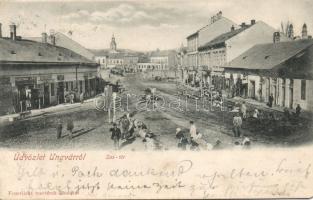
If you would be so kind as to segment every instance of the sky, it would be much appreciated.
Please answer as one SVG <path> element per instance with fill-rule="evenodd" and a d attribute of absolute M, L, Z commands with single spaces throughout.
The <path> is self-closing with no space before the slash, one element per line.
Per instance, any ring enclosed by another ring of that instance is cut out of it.
<path fill-rule="evenodd" d="M 5 36 L 9 35 L 9 24 L 14 23 L 18 26 L 17 33 L 23 37 L 39 37 L 43 31 L 49 32 L 52 30 L 63 33 L 67 35 L 87 48 L 94 49 L 104 49 L 109 48 L 112 34 L 115 35 L 118 48 L 143 51 L 159 49 L 168 49 L 179 48 L 183 42 L 186 46 L 186 37 L 196 31 L 200 28 L 208 24 L 210 17 L 220 11 L 222 11 L 224 16 L 238 24 L 244 22 L 249 23 L 251 19 L 261 20 L 279 30 L 282 22 L 290 21 L 294 25 L 295 31 L 295 35 L 300 35 L 302 25 L 306 22 L 309 34 L 313 34 L 313 1 L 309 0 L 194 0 L 170 0 L 166 1 L 162 0 L 155 1 L 151 0 L 107 1 L 66 1 L 62 0 L 42 1 L 44 0 L 30 1 L 26 0 L 20 1 L 13 1 L 0 0 L 0 23 L 2 23 L 2 34 Z"/>

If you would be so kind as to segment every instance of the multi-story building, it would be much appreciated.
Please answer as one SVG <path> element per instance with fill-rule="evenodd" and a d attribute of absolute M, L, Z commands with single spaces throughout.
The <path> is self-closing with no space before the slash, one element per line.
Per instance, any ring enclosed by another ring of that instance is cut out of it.
<path fill-rule="evenodd" d="M 215 15 L 211 17 L 210 22 L 209 24 L 203 27 L 187 37 L 187 50 L 188 64 L 187 66 L 195 67 L 199 66 L 199 60 L 198 47 L 199 47 L 205 44 L 220 35 L 229 31 L 231 26 L 237 27 L 236 23 L 235 23 L 228 19 L 222 16 L 222 12 L 221 11 Z"/>
<path fill-rule="evenodd" d="M 98 88 L 99 80 L 97 77 L 97 72 L 98 64 L 68 49 L 61 47 L 55 45 L 55 40 L 54 35 L 50 36 L 50 43 L 47 43 L 47 34 L 43 34 L 42 42 L 37 42 L 29 40 L 25 40 L 16 35 L 16 25 L 10 25 L 10 37 L 0 37 L 0 63 L 0 88 L 0 114 L 15 113 L 23 111 L 27 109 L 36 109 L 65 102 L 66 96 L 69 92 L 73 92 L 77 98 L 80 93 L 84 92 L 87 97 L 92 96 L 99 92 Z"/>
<path fill-rule="evenodd" d="M 295 108 L 298 104 L 305 110 L 313 111 L 313 54 L 313 43 L 312 39 L 303 39 L 294 41 L 282 42 L 277 42 L 280 40 L 276 38 L 273 39 L 274 43 L 260 44 L 254 46 L 234 59 L 224 67 L 225 71 L 225 78 L 228 74 L 229 89 L 233 91 L 247 91 L 235 94 L 249 98 L 253 98 L 259 101 L 268 102 L 268 98 L 271 93 L 274 97 L 274 101 L 273 103 L 279 106 L 290 108 Z M 274 36 L 275 38 L 280 35 L 275 33 Z"/>
<path fill-rule="evenodd" d="M 152 52 L 150 56 L 150 63 L 160 64 L 161 65 L 161 69 L 164 70 L 175 69 L 177 66 L 177 57 L 176 59 L 177 52 L 174 50 L 164 50 L 162 51 L 159 50 Z"/>
<path fill-rule="evenodd" d="M 230 61 L 248 49 L 257 44 L 267 43 L 272 42 L 273 38 L 273 34 L 276 30 L 265 23 L 261 21 L 255 22 L 255 20 L 251 20 L 251 24 L 248 25 L 244 23 L 241 24 L 241 27 L 237 29 L 233 26 L 229 27 L 229 31 L 218 36 L 212 40 L 203 45 L 198 48 L 199 56 L 199 66 L 206 66 L 210 68 L 215 67 L 219 67 Z M 287 41 L 288 38 L 282 35 L 280 38 L 281 41 Z"/>
<path fill-rule="evenodd" d="M 108 56 L 106 55 L 97 55 L 96 54 L 95 59 L 98 64 L 100 64 L 101 69 L 105 69 L 107 67 L 108 61 Z"/>

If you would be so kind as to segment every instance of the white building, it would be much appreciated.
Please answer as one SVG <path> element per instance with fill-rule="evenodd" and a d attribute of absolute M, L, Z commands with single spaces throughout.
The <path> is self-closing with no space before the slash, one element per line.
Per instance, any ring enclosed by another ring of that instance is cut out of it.
<path fill-rule="evenodd" d="M 285 42 L 279 42 L 256 45 L 237 57 L 225 66 L 225 78 L 234 82 L 229 85 L 236 84 L 240 79 L 240 89 L 246 91 L 245 97 L 255 99 L 264 102 L 268 102 L 268 98 L 271 93 L 274 97 L 274 104 L 276 105 L 293 109 L 299 104 L 304 110 L 313 111 L 313 40 L 309 39 L 301 40 Z"/>

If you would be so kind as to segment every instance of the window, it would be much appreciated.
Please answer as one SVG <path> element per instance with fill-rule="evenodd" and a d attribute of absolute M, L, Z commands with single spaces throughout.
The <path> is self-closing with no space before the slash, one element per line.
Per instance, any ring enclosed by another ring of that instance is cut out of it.
<path fill-rule="evenodd" d="M 68 85 L 70 83 L 66 82 L 66 90 L 67 92 L 69 88 Z"/>
<path fill-rule="evenodd" d="M 306 100 L 306 80 L 301 80 L 301 100 Z"/>
<path fill-rule="evenodd" d="M 51 83 L 51 96 L 54 96 L 55 94 L 55 92 L 54 83 Z"/>

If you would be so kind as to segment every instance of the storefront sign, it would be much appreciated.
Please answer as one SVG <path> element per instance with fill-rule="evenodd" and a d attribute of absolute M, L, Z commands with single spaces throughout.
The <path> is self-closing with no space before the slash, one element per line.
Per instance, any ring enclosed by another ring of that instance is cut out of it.
<path fill-rule="evenodd" d="M 39 76 L 39 79 L 37 79 L 37 84 L 48 83 L 52 81 L 53 81 L 52 76 L 53 75 L 43 75 Z"/>
<path fill-rule="evenodd" d="M 37 77 L 15 77 L 15 83 L 18 85 L 25 85 L 25 84 L 29 85 L 36 84 L 37 80 Z"/>

